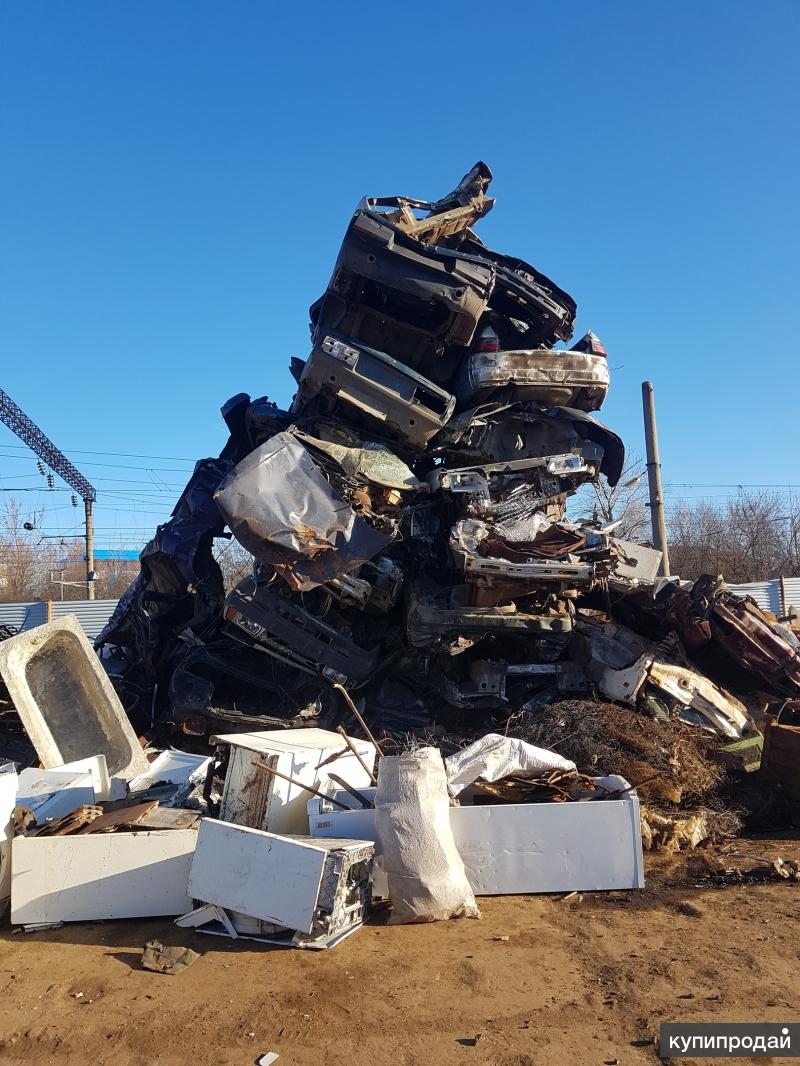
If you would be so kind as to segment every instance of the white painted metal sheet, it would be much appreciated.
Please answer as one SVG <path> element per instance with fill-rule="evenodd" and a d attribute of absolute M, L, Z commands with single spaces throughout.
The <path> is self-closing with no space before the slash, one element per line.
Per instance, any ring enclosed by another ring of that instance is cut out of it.
<path fill-rule="evenodd" d="M 327 851 L 309 841 L 303 842 L 242 826 L 203 818 L 189 878 L 190 893 L 197 900 L 303 932 L 311 932 Z"/>
<path fill-rule="evenodd" d="M 117 606 L 119 601 L 115 599 L 100 599 L 96 600 L 50 601 L 50 618 L 54 620 L 73 613 L 76 617 L 90 641 L 94 641 L 106 625 Z"/>
<path fill-rule="evenodd" d="M 131 781 L 129 785 L 131 792 L 143 791 L 158 783 L 186 784 L 192 781 L 198 782 L 204 779 L 212 757 L 186 752 L 176 749 L 168 749 L 159 753 L 149 765 L 149 769 Z"/>
<path fill-rule="evenodd" d="M 497 895 L 642 888 L 644 884 L 643 860 L 638 796 L 633 791 L 617 799 L 566 803 L 464 805 L 450 808 L 451 828 L 471 886 L 476 895 Z M 309 821 L 311 836 L 364 839 L 375 842 L 376 854 L 373 867 L 375 896 L 386 894 L 379 844 L 374 826 L 374 810 L 321 810 L 325 802 L 318 799 L 309 801 Z M 620 776 L 597 779 L 609 788 L 624 789 L 628 783 Z M 344 803 L 358 805 L 346 792 L 336 792 L 335 798 Z M 365 789 L 367 797 L 374 800 L 374 789 Z"/>
<path fill-rule="evenodd" d="M 119 601 L 114 599 L 102 600 L 50 601 L 50 618 L 55 619 L 71 613 L 76 615 L 88 638 L 93 641 L 100 633 L 117 607 Z M 19 630 L 27 630 L 48 622 L 48 603 L 43 601 L 30 601 L 0 604 L 0 624 L 9 625 Z"/>
<path fill-rule="evenodd" d="M 95 802 L 110 800 L 112 788 L 107 766 L 106 756 L 101 754 L 94 756 L 74 761 L 55 768 L 61 772 L 70 771 L 87 771 L 91 774 L 95 795 Z"/>
<path fill-rule="evenodd" d="M 56 769 L 50 770 L 28 768 L 21 771 L 19 775 L 17 798 L 16 804 L 32 811 L 38 824 L 50 819 L 58 818 L 73 811 L 81 805 L 94 804 L 96 798 L 92 775 L 89 770 Z"/>
<path fill-rule="evenodd" d="M 731 584 L 727 586 L 730 591 L 741 596 L 748 596 L 754 600 L 762 610 L 767 610 L 779 616 L 789 613 L 793 608 L 800 611 L 800 577 L 788 577 L 782 579 L 778 578 L 768 581 L 739 584 Z"/>
<path fill-rule="evenodd" d="M 311 751 L 328 750 L 336 751 L 347 747 L 340 733 L 315 727 L 296 729 L 284 729 L 226 734 L 221 734 L 212 738 L 213 742 L 240 746 L 256 752 L 267 753 L 279 751 L 294 752 L 300 749 L 307 749 Z M 350 738 L 360 752 L 366 756 L 375 749 L 370 742 L 355 738 Z"/>
<path fill-rule="evenodd" d="M 179 915 L 191 910 L 192 900 L 187 888 L 191 861 L 197 838 L 197 830 L 192 829 L 130 833 L 126 832 L 46 837 L 16 837 L 12 843 L 11 921 L 18 924 Z"/>
<path fill-rule="evenodd" d="M 19 631 L 40 625 L 47 621 L 47 603 L 37 601 L 0 604 L 0 625 L 8 625 Z"/>
<path fill-rule="evenodd" d="M 785 609 L 787 613 L 793 608 L 800 613 L 800 577 L 784 578 L 784 589 Z"/>

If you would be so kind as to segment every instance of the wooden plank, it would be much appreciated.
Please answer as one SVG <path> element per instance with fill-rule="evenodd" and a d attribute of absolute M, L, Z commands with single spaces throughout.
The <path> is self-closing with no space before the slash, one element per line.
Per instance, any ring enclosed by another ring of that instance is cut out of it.
<path fill-rule="evenodd" d="M 144 829 L 159 830 L 199 829 L 201 815 L 196 811 L 180 808 L 157 807 L 137 822 L 132 828 L 137 831 Z"/>
<path fill-rule="evenodd" d="M 51 821 L 47 821 L 28 831 L 27 836 L 38 838 L 56 836 L 64 836 L 77 834 L 81 829 L 102 815 L 102 807 L 95 805 L 81 805 L 65 815 Z"/>
<path fill-rule="evenodd" d="M 159 805 L 157 800 L 148 802 L 128 805 L 106 813 L 95 819 L 80 830 L 80 835 L 88 834 L 112 832 L 122 827 L 134 826 L 155 809 Z"/>

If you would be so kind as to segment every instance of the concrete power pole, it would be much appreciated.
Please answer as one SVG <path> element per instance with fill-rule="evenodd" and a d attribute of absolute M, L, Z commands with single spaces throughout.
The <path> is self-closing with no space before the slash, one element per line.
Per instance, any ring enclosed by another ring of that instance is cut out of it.
<path fill-rule="evenodd" d="M 90 601 L 95 599 L 94 566 L 93 517 L 93 501 L 89 498 L 84 499 L 85 515 L 85 533 L 87 597 Z"/>
<path fill-rule="evenodd" d="M 654 547 L 662 552 L 661 574 L 665 576 L 670 576 L 670 568 L 664 506 L 662 482 L 654 399 L 654 388 L 652 382 L 646 380 L 642 385 L 642 392 L 649 492 L 649 505 L 651 512 L 652 536 Z"/>

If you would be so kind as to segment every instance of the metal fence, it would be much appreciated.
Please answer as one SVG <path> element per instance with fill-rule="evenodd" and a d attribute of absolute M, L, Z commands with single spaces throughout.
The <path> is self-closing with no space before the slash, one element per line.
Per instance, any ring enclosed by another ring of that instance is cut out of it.
<path fill-rule="evenodd" d="M 107 622 L 117 605 L 118 599 L 106 599 L 102 600 L 84 600 L 13 603 L 0 603 L 0 624 L 5 624 L 20 630 L 26 630 L 69 614 L 75 614 L 89 639 L 94 640 L 99 634 Z"/>
<path fill-rule="evenodd" d="M 764 610 L 768 610 L 780 616 L 786 616 L 793 607 L 800 612 L 800 577 L 793 578 L 779 578 L 769 581 L 727 585 L 729 589 L 738 595 L 749 596 Z"/>

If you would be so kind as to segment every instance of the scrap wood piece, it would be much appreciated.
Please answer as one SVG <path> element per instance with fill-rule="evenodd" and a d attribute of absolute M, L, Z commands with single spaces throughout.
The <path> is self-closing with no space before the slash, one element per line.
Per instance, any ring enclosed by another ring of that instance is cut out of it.
<path fill-rule="evenodd" d="M 513 774 L 493 782 L 479 780 L 473 783 L 472 787 L 481 792 L 494 797 L 501 802 L 515 803 L 564 802 L 574 802 L 606 798 L 614 794 L 608 789 L 597 784 L 595 779 L 573 771 L 555 771 L 540 778 L 530 778 Z"/>
<path fill-rule="evenodd" d="M 27 835 L 31 829 L 36 827 L 36 819 L 34 813 L 27 807 L 19 805 L 14 807 L 12 814 L 12 818 L 14 835 Z"/>
<path fill-rule="evenodd" d="M 179 946 L 165 947 L 159 940 L 153 940 L 146 943 L 142 956 L 142 967 L 147 970 L 168 975 L 176 975 L 193 963 L 200 955 L 192 949 Z"/>
<path fill-rule="evenodd" d="M 131 804 L 113 811 L 102 813 L 100 817 L 96 818 L 79 830 L 81 834 L 113 832 L 120 828 L 127 828 L 135 825 L 159 806 L 157 801 L 152 801 L 145 803 Z"/>
<path fill-rule="evenodd" d="M 83 805 L 59 818 L 47 822 L 28 831 L 28 836 L 59 836 L 77 834 L 86 826 L 103 815 L 103 811 L 100 806 L 92 805 Z"/>
<path fill-rule="evenodd" d="M 183 830 L 195 828 L 199 825 L 201 816 L 198 811 L 181 808 L 160 807 L 156 802 L 150 811 L 138 819 L 136 823 L 129 826 L 132 831 L 145 830 Z"/>

